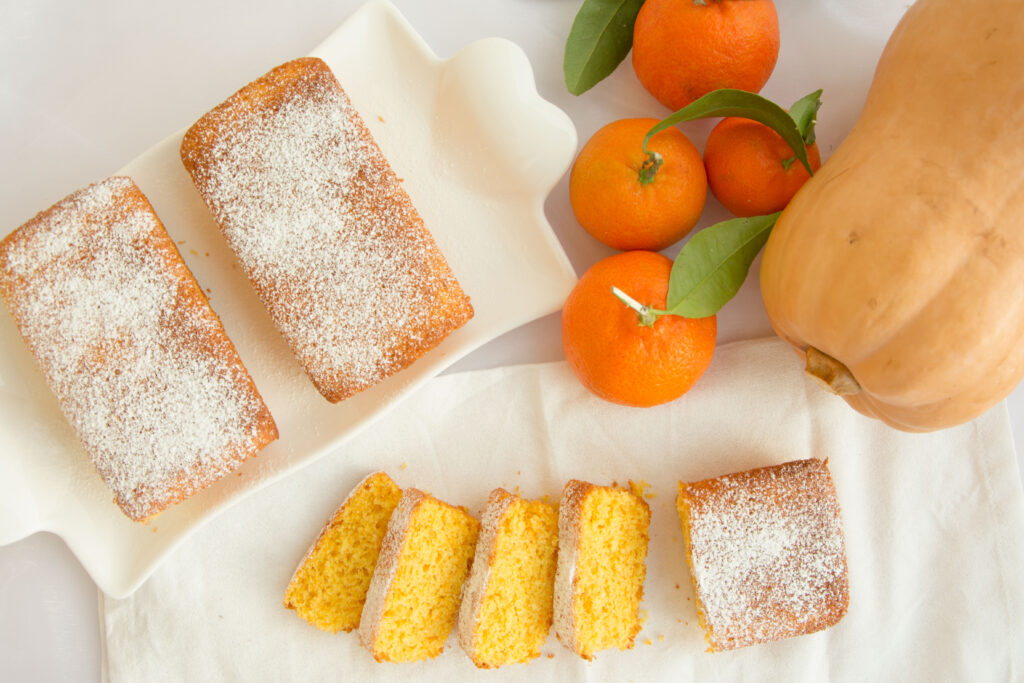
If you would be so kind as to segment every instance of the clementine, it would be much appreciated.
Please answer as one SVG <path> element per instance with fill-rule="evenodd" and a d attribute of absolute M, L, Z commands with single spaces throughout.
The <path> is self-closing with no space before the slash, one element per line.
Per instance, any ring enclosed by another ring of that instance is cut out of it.
<path fill-rule="evenodd" d="M 792 149 L 775 131 L 761 123 L 749 119 L 732 117 L 721 120 L 711 132 L 705 145 L 704 161 L 711 190 L 721 203 L 736 216 L 745 217 L 768 214 L 782 210 L 811 175 L 796 158 Z M 808 157 L 813 170 L 820 168 L 820 156 L 816 143 L 807 147 Z"/>
<path fill-rule="evenodd" d="M 651 117 L 616 120 L 599 129 L 588 141 L 580 152 L 571 171 L 569 185 L 571 205 L 578 221 L 589 233 L 605 244 L 619 250 L 660 250 L 678 241 L 690 231 L 699 220 L 707 196 L 707 180 L 700 153 L 689 139 L 676 128 L 667 129 L 652 137 L 645 152 L 643 142 L 647 132 L 659 121 Z"/>
<path fill-rule="evenodd" d="M 654 314 L 665 309 L 672 261 L 658 252 L 631 251 L 604 258 L 586 271 L 568 297 L 562 312 L 562 331 L 563 347 L 568 364 L 584 386 L 603 400 L 630 406 L 651 406 L 672 401 L 687 392 L 706 370 L 713 356 L 717 327 L 716 316 L 694 319 L 667 314 Z M 647 317 L 630 308 L 613 293 L 612 287 L 620 289 L 645 310 Z"/>
<path fill-rule="evenodd" d="M 717 88 L 731 88 L 759 92 L 770 76 L 777 60 L 780 44 L 778 17 L 772 0 L 646 0 L 636 19 L 633 36 L 632 63 L 639 80 L 652 95 L 670 109 L 677 110 Z"/>

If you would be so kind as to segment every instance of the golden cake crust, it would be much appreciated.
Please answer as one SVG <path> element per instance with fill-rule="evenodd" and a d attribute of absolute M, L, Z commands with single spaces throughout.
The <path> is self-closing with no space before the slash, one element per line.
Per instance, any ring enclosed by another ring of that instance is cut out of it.
<path fill-rule="evenodd" d="M 382 655 L 375 647 L 386 605 L 387 595 L 398 568 L 402 550 L 413 514 L 416 508 L 428 495 L 414 487 L 403 490 L 403 495 L 398 505 L 392 514 L 370 585 L 360 621 L 358 633 L 361 644 L 368 649 L 377 661 L 384 661 Z"/>
<path fill-rule="evenodd" d="M 475 637 L 491 569 L 494 564 L 498 533 L 501 521 L 509 508 L 519 498 L 501 488 L 491 492 L 486 506 L 480 520 L 480 533 L 477 543 L 472 570 L 464 588 L 457 625 L 459 644 L 477 667 L 490 668 L 488 664 L 481 661 L 476 655 Z"/>
<path fill-rule="evenodd" d="M 112 177 L 76 192 L 34 217 L 0 242 L 0 292 L 65 415 L 125 515 L 141 522 L 213 483 L 278 437 L 276 425 L 215 313 L 144 195 L 129 177 Z"/>
<path fill-rule="evenodd" d="M 404 189 L 367 128 L 326 64 L 317 58 L 304 58 L 285 63 L 248 85 L 198 120 L 185 134 L 181 147 L 181 159 L 276 325 L 317 389 L 333 403 L 363 390 L 411 364 L 472 318 L 473 308 Z"/>
<path fill-rule="evenodd" d="M 737 473 L 692 483 L 680 483 L 677 500 L 701 624 L 712 651 L 727 650 L 822 630 L 837 623 L 847 611 L 849 596 L 846 558 L 838 498 L 825 460 L 807 459 Z"/>
<path fill-rule="evenodd" d="M 581 508 L 585 495 L 597 487 L 593 484 L 577 480 L 570 480 L 564 487 L 559 509 L 559 546 L 553 604 L 553 622 L 558 640 L 567 648 L 589 659 L 593 659 L 583 654 L 583 649 L 578 639 L 574 607 L 576 568 L 580 547 L 581 531 Z"/>

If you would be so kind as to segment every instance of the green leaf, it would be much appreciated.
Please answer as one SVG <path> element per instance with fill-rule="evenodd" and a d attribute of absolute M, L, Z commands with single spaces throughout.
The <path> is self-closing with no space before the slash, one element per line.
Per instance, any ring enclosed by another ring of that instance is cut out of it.
<path fill-rule="evenodd" d="M 796 157 L 813 176 L 813 172 L 808 158 L 806 145 L 796 122 L 788 112 L 770 100 L 754 93 L 735 89 L 720 89 L 708 93 L 659 122 L 648 133 L 644 142 L 644 150 L 647 151 L 647 143 L 651 137 L 659 132 L 682 122 L 711 117 L 742 117 L 754 120 L 768 126 L 778 133 L 792 149 Z"/>
<path fill-rule="evenodd" d="M 644 0 L 585 0 L 574 20 L 566 44 L 563 67 L 566 86 L 572 94 L 578 95 L 588 90 L 613 72 L 630 51 L 632 44 L 634 23 Z"/>
<path fill-rule="evenodd" d="M 764 245 L 779 215 L 775 214 L 728 220 L 708 227 L 694 234 L 677 255 L 671 271 L 666 313 L 692 318 L 707 317 L 716 313 L 734 296 L 744 282 L 751 264 Z"/>
<path fill-rule="evenodd" d="M 796 123 L 799 131 L 806 145 L 812 145 L 815 141 L 815 128 L 817 112 L 821 106 L 820 99 L 823 91 L 819 89 L 796 101 L 789 109 L 789 113 Z"/>

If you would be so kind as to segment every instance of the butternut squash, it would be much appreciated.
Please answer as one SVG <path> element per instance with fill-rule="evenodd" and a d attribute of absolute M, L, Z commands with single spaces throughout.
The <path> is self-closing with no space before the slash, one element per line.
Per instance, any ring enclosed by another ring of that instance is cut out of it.
<path fill-rule="evenodd" d="M 1024 375 L 1024 2 L 1019 0 L 919 0 L 904 15 L 882 53 L 862 112 L 850 134 L 783 212 L 766 245 L 761 268 L 761 292 L 773 328 L 807 358 L 807 371 L 844 397 L 856 410 L 907 431 L 930 431 L 969 421 L 1008 395 Z"/>

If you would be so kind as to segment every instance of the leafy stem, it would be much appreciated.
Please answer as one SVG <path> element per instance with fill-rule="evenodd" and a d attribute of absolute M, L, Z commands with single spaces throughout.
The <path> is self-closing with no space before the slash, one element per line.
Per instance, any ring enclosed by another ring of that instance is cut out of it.
<path fill-rule="evenodd" d="M 794 152 L 796 159 L 813 175 L 806 147 L 814 140 L 814 125 L 822 91 L 818 90 L 798 100 L 788 112 L 770 100 L 757 94 L 735 89 L 719 89 L 705 95 L 667 117 L 651 128 L 644 140 L 643 149 L 648 152 L 648 140 L 659 132 L 680 123 L 703 118 L 724 117 L 741 117 L 758 121 L 778 133 Z"/>
<path fill-rule="evenodd" d="M 701 318 L 715 315 L 739 290 L 745 280 L 752 262 L 763 247 L 780 214 L 778 212 L 767 215 L 727 220 L 708 227 L 695 234 L 682 248 L 674 261 L 670 275 L 666 309 L 657 309 L 640 303 L 617 287 L 612 287 L 612 293 L 638 315 L 638 324 L 651 327 L 661 315 L 676 315 L 689 318 Z"/>
<path fill-rule="evenodd" d="M 817 120 L 816 116 L 821 104 L 820 98 L 822 93 L 821 88 L 796 101 L 789 109 L 789 114 L 795 122 L 806 147 L 810 147 L 816 141 L 815 127 Z M 780 162 L 785 172 L 798 160 L 795 155 Z"/>
<path fill-rule="evenodd" d="M 818 89 L 796 101 L 790 108 L 788 113 L 796 124 L 805 145 L 809 146 L 816 141 L 815 127 L 817 120 L 817 113 L 821 106 L 822 89 Z"/>

